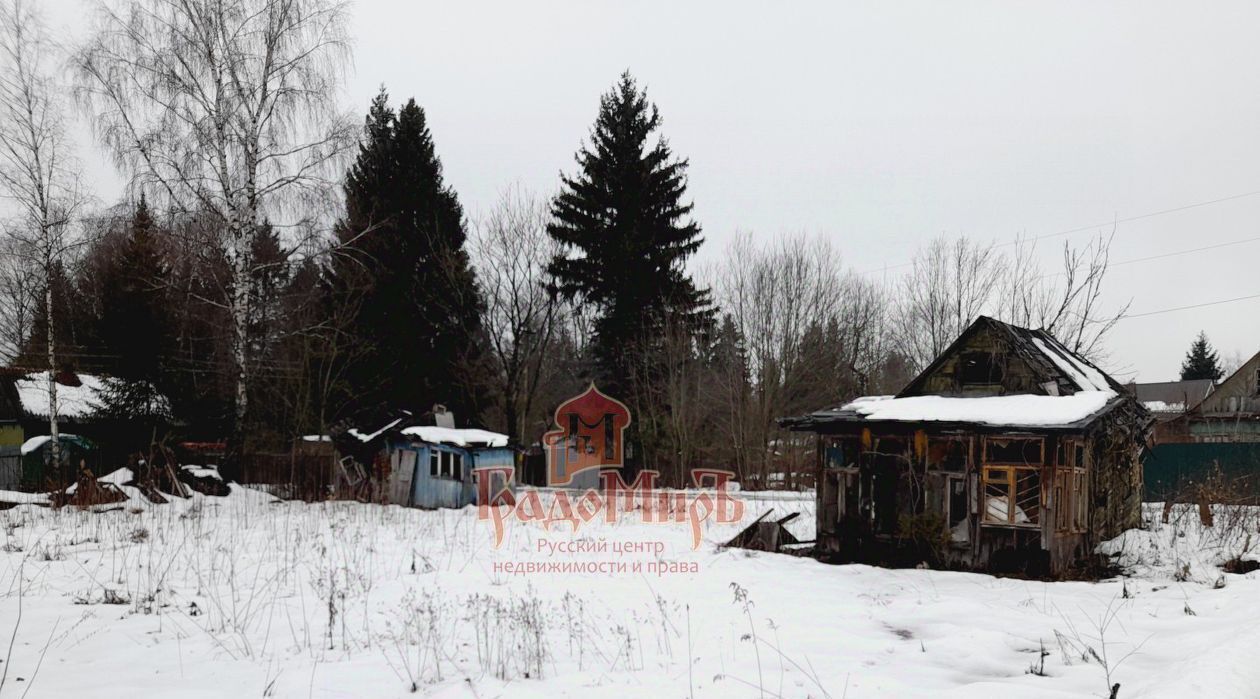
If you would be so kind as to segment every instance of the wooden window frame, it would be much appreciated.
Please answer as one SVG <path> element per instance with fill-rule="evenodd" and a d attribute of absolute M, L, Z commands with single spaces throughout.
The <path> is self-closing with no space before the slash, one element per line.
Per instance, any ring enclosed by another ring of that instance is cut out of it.
<path fill-rule="evenodd" d="M 430 447 L 430 476 L 437 478 L 462 481 L 464 471 L 463 454 L 455 451 Z"/>
<path fill-rule="evenodd" d="M 984 437 L 981 443 L 981 481 L 979 485 L 980 503 L 980 520 L 982 525 L 1028 529 L 1040 529 L 1045 510 L 1046 489 L 1042 475 L 1046 459 L 1046 438 L 1039 436 L 1017 435 L 995 435 Z M 989 461 L 989 443 L 1009 440 L 1036 441 L 1038 446 L 1038 459 L 1036 463 L 1014 463 L 1003 461 Z M 1015 522 L 1019 501 L 1019 472 L 1035 474 L 1037 482 L 1037 514 L 1026 522 Z M 990 485 L 1003 487 L 1007 504 L 1006 522 L 991 518 L 988 504 Z M 1004 472 L 1004 478 L 998 479 L 992 475 L 999 471 Z"/>
<path fill-rule="evenodd" d="M 1044 437 L 1036 436 L 1019 436 L 1015 435 L 999 436 L 985 436 L 981 446 L 981 460 L 984 465 L 1029 467 L 1033 466 L 1042 467 L 1046 461 L 1046 441 Z M 989 451 L 988 446 L 990 442 L 1015 441 L 1036 441 L 1039 446 L 1039 454 L 1038 461 L 1023 463 L 997 460 L 989 462 Z"/>
<path fill-rule="evenodd" d="M 961 484 L 965 501 L 959 522 L 966 523 L 971 516 L 970 489 L 968 483 L 967 472 L 941 472 L 946 474 L 944 481 L 945 486 L 944 493 L 944 512 L 946 524 L 951 530 L 958 523 L 951 523 L 954 513 L 951 505 L 953 496 L 953 489 L 956 482 Z"/>
<path fill-rule="evenodd" d="M 1006 464 L 987 464 L 983 465 L 981 487 L 982 497 L 981 510 L 982 524 L 989 526 L 1001 526 L 1017 528 L 1040 528 L 1044 507 L 1042 502 L 1044 490 L 1041 477 L 1041 466 Z M 1028 517 L 1028 522 L 1015 522 L 1015 514 L 1018 509 L 1019 472 L 1034 474 L 1037 478 L 1037 489 L 1038 507 L 1034 517 Z M 1007 503 L 1007 517 L 1005 522 L 991 518 L 988 505 L 990 485 L 1002 487 Z M 994 475 L 999 471 L 1003 472 L 1003 477 L 999 479 Z"/>
<path fill-rule="evenodd" d="M 1055 532 L 1068 532 L 1072 530 L 1073 518 L 1074 511 L 1072 505 L 1073 470 L 1065 468 L 1055 468 L 1054 475 L 1053 491 L 1051 503 L 1054 514 Z"/>
<path fill-rule="evenodd" d="M 1081 467 L 1075 467 L 1071 470 L 1072 486 L 1072 514 L 1071 521 L 1072 531 L 1080 533 L 1087 531 L 1088 525 L 1089 482 L 1087 470 Z"/>

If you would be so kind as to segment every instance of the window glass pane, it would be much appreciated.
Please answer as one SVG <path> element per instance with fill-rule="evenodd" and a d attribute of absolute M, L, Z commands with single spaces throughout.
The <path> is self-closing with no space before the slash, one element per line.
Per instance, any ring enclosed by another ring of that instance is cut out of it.
<path fill-rule="evenodd" d="M 432 476 L 439 476 L 439 451 L 430 448 L 430 472 Z"/>
<path fill-rule="evenodd" d="M 458 479 L 462 479 L 462 454 L 452 454 L 452 477 Z"/>

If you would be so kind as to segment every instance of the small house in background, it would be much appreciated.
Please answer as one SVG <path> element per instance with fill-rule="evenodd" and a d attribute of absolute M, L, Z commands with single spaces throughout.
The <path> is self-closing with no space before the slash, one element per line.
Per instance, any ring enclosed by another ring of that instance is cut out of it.
<path fill-rule="evenodd" d="M 1152 413 L 1156 420 L 1154 431 L 1154 442 L 1159 443 L 1165 433 L 1169 431 L 1171 423 L 1212 394 L 1216 386 L 1215 382 L 1209 379 L 1143 383 L 1130 383 L 1127 387 L 1140 403 Z"/>
<path fill-rule="evenodd" d="M 1188 405 L 1185 411 L 1159 423 L 1151 456 L 1147 462 L 1148 499 L 1159 500 L 1186 496 L 1195 486 L 1217 475 L 1227 480 L 1237 496 L 1260 497 L 1260 352 L 1221 382 L 1208 394 Z"/>
<path fill-rule="evenodd" d="M 436 405 L 433 414 L 414 420 L 409 413 L 390 418 L 371 428 L 352 427 L 334 431 L 333 439 L 342 458 L 339 464 L 340 493 L 363 500 L 426 508 L 459 508 L 476 503 L 477 485 L 474 469 L 488 467 L 514 467 L 516 451 L 509 446 L 506 435 L 479 429 L 454 427 L 453 415 Z"/>
<path fill-rule="evenodd" d="M 169 427 L 170 416 L 169 400 L 154 391 L 148 392 L 149 406 L 132 406 L 143 410 L 149 420 L 110 414 L 105 408 L 109 404 L 111 378 L 65 371 L 54 374 L 59 431 L 72 433 L 91 440 L 102 467 L 125 464 L 129 453 L 143 449 L 149 444 L 156 426 Z M 0 370 L 0 488 L 7 487 L 18 462 L 29 463 L 19 452 L 20 446 L 32 438 L 48 435 L 51 400 L 48 372 L 9 368 Z M 29 488 L 29 480 L 23 477 L 22 482 Z"/>
<path fill-rule="evenodd" d="M 63 466 L 59 469 L 54 465 L 51 454 L 52 438 L 48 435 L 39 435 L 26 440 L 21 446 L 21 463 L 20 488 L 30 491 L 63 488 L 76 480 L 81 465 L 94 470 L 99 467 L 97 447 L 92 441 L 78 435 L 62 433 L 58 435 L 58 448 Z"/>
<path fill-rule="evenodd" d="M 1088 558 L 1097 543 L 1139 525 L 1142 484 L 1141 456 L 1150 433 L 1151 414 L 1120 384 L 1046 333 L 981 317 L 897 395 L 859 398 L 840 407 L 782 420 L 785 427 L 817 434 L 817 550 L 845 560 L 912 564 L 929 557 L 939 564 L 997 571 L 1055 575 Z"/>

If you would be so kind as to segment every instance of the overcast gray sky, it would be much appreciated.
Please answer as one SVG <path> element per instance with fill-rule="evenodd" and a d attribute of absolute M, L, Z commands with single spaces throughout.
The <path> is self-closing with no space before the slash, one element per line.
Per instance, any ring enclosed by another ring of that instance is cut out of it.
<path fill-rule="evenodd" d="M 543 193 L 553 191 L 596 115 L 599 96 L 629 67 L 659 107 L 674 151 L 690 159 L 690 192 L 707 240 L 697 263 L 715 260 L 739 229 L 763 239 L 799 232 L 828 237 L 858 271 L 903 265 L 921 244 L 940 233 L 1000 241 L 1085 227 L 1084 231 L 1042 242 L 1042 253 L 1053 257 L 1065 239 L 1082 245 L 1112 222 L 1260 190 L 1260 3 L 790 2 L 420 2 L 361 0 L 354 5 L 355 63 L 346 91 L 346 106 L 360 114 L 382 83 L 398 101 L 413 96 L 426 110 L 447 176 L 471 214 L 484 209 L 512 182 Z M 1125 320 L 1109 341 L 1116 376 L 1150 381 L 1175 379 L 1182 355 L 1201 328 L 1223 354 L 1260 352 L 1260 298 Z M 1109 304 L 1133 300 L 1133 314 L 1260 294 L 1260 240 L 1116 267 L 1107 282 Z M 1118 224 L 1112 260 L 1123 261 L 1260 237 L 1260 194 Z M 85 5 L 79 0 L 44 0 L 54 25 L 77 31 Z M 84 154 L 103 198 L 117 192 L 117 184 L 98 155 Z"/>

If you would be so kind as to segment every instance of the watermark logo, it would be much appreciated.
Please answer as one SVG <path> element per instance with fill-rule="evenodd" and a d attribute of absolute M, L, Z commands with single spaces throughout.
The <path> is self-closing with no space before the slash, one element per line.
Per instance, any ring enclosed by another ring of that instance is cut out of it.
<path fill-rule="evenodd" d="M 602 393 L 592 384 L 585 392 L 562 403 L 553 414 L 557 429 L 545 433 L 542 444 L 546 452 L 548 493 L 526 486 L 513 491 L 514 468 L 510 466 L 476 468 L 478 519 L 493 522 L 494 547 L 502 545 L 508 524 L 514 522 L 539 524 L 548 530 L 555 525 L 570 525 L 574 531 L 598 518 L 610 524 L 630 515 L 643 523 L 685 525 L 690 527 L 692 549 L 699 548 L 704 523 L 712 518 L 718 523 L 741 522 L 745 508 L 733 489 L 734 472 L 700 468 L 691 471 L 692 489 L 657 489 L 658 471 L 643 469 L 629 485 L 622 476 L 625 446 L 624 432 L 631 423 L 631 412 L 623 403 Z M 594 477 L 576 478 L 587 472 Z"/>
<path fill-rule="evenodd" d="M 547 462 L 547 483 L 553 487 L 573 486 L 575 477 L 586 472 L 594 472 L 596 478 L 600 470 L 607 468 L 620 468 L 624 467 L 625 430 L 631 423 L 630 410 L 621 402 L 604 394 L 592 383 L 585 392 L 561 403 L 554 412 L 553 421 L 557 429 L 545 433 L 542 440 Z M 594 485 L 597 480 L 591 479 L 589 484 Z"/>
<path fill-rule="evenodd" d="M 624 517 L 632 517 L 645 524 L 685 525 L 690 528 L 692 550 L 699 548 L 705 522 L 711 519 L 721 524 L 740 522 L 743 518 L 746 506 L 730 487 L 734 474 L 730 471 L 698 469 L 692 470 L 693 490 L 659 489 L 655 487 L 659 472 L 650 470 L 641 471 L 631 484 L 627 484 L 618 471 L 601 472 L 601 489 L 558 489 L 545 494 L 535 488 L 522 488 L 518 494 L 508 485 L 513 481 L 514 467 L 478 467 L 474 471 L 477 484 L 478 520 L 493 522 L 494 547 L 498 548 L 505 539 L 507 525 L 513 522 L 538 524 L 548 531 L 554 526 L 569 525 L 575 533 L 584 525 L 598 519 L 613 523 Z"/>

